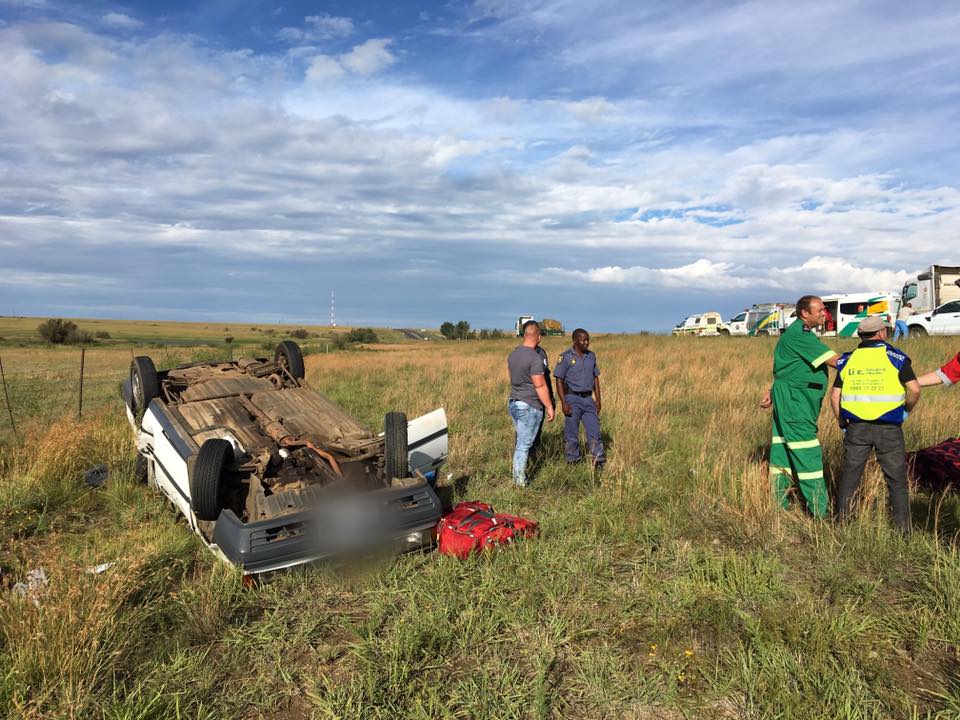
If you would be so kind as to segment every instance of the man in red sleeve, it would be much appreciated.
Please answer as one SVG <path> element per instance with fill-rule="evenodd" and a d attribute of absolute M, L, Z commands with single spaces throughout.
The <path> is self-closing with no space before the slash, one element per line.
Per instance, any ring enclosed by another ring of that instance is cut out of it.
<path fill-rule="evenodd" d="M 959 353 L 939 369 L 925 374 L 918 378 L 919 384 L 923 387 L 936 385 L 940 384 L 949 385 L 960 382 L 960 353 Z"/>

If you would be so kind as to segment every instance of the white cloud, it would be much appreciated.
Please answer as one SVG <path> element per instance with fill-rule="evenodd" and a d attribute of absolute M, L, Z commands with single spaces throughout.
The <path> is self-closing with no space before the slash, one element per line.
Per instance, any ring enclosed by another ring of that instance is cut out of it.
<path fill-rule="evenodd" d="M 815 292 L 896 291 L 912 276 L 916 277 L 916 270 L 891 270 L 860 266 L 844 258 L 815 256 L 796 266 L 770 270 L 766 281 L 770 286 L 789 288 L 805 287 Z"/>
<path fill-rule="evenodd" d="M 374 74 L 394 63 L 396 59 L 386 47 L 391 43 L 386 39 L 373 39 L 356 46 L 348 52 L 335 57 L 323 54 L 312 56 L 306 72 L 306 79 L 311 83 L 320 83 L 337 78 L 349 72 L 356 75 L 369 76 Z M 377 108 L 377 114 L 381 115 L 385 109 L 382 105 Z"/>
<path fill-rule="evenodd" d="M 110 12 L 102 16 L 101 21 L 104 25 L 118 29 L 135 30 L 143 26 L 141 21 L 122 13 L 114 12 Z"/>
<path fill-rule="evenodd" d="M 905 271 L 940 259 L 955 247 L 960 205 L 954 170 L 957 152 L 951 113 L 929 113 L 924 102 L 856 123 L 838 122 L 831 114 L 815 122 L 777 110 L 767 114 L 714 107 L 715 95 L 681 81 L 667 102 L 643 84 L 634 94 L 614 92 L 600 81 L 617 62 L 599 59 L 586 91 L 566 72 L 560 80 L 527 69 L 510 93 L 485 77 L 450 90 L 411 54 L 403 56 L 405 73 L 378 73 L 398 61 L 389 39 L 360 42 L 343 54 L 307 46 L 282 54 L 224 50 L 199 38 L 171 33 L 124 39 L 69 23 L 17 22 L 0 30 L 0 203 L 0 241 L 5 266 L 39 274 L 101 276 L 125 283 L 125 258 L 150 269 L 161 257 L 221 259 L 232 264 L 226 277 L 288 257 L 351 263 L 347 275 L 386 286 L 391 276 L 428 259 L 471 267 L 454 287 L 487 308 L 489 294 L 511 291 L 495 281 L 505 267 L 545 267 L 544 279 L 587 281 L 597 293 L 662 288 L 716 292 L 718 299 L 757 288 L 761 297 L 793 288 L 818 292 L 897 287 Z M 655 46 L 673 60 L 671 46 L 704 42 L 699 28 Z M 347 23 L 328 20 L 307 23 L 298 32 L 346 33 Z M 554 26 L 549 14 L 571 12 L 572 3 L 537 4 L 544 28 Z M 96 262 L 101 271 L 72 267 Z M 389 266 L 389 272 L 373 269 L 376 260 Z"/>
<path fill-rule="evenodd" d="M 379 38 L 369 40 L 355 47 L 349 52 L 340 57 L 341 64 L 351 71 L 361 75 L 372 75 L 396 62 L 395 56 L 389 51 L 388 47 L 392 42 L 388 39 Z"/>
<path fill-rule="evenodd" d="M 349 36 L 353 33 L 354 27 L 352 19 L 347 17 L 326 15 L 315 15 L 305 17 L 306 27 L 285 27 L 277 32 L 278 38 L 291 43 L 303 43 L 335 39 Z"/>
<path fill-rule="evenodd" d="M 118 279 L 106 277 L 99 274 L 88 274 L 45 272 L 41 272 L 26 270 L 19 270 L 14 273 L 4 273 L 0 280 L 0 287 L 6 286 L 13 288 L 35 287 L 40 290 L 57 288 L 72 290 L 111 289 L 116 290 L 122 288 L 123 284 Z"/>
<path fill-rule="evenodd" d="M 344 74 L 344 70 L 340 63 L 334 58 L 326 55 L 317 55 L 312 58 L 308 67 L 306 74 L 307 80 L 313 83 L 320 82 L 338 77 Z"/>
<path fill-rule="evenodd" d="M 629 285 L 657 288 L 681 288 L 719 291 L 736 289 L 765 288 L 786 291 L 833 293 L 867 291 L 896 291 L 911 277 L 915 277 L 916 270 L 892 270 L 860 266 L 840 257 L 813 256 L 799 265 L 782 268 L 772 268 L 754 263 L 739 265 L 727 262 L 716 262 L 703 258 L 685 266 L 661 268 L 641 266 L 624 267 L 614 266 L 600 267 L 584 270 L 574 270 L 555 267 L 544 268 L 536 281 L 559 282 L 578 280 L 596 284 Z"/>
<path fill-rule="evenodd" d="M 305 20 L 319 37 L 344 37 L 350 35 L 354 31 L 353 21 L 347 17 L 324 15 L 316 15 L 312 16 L 307 16 Z"/>
<path fill-rule="evenodd" d="M 654 268 L 642 266 L 623 267 L 615 266 L 600 267 L 586 270 L 572 270 L 553 267 L 545 268 L 542 272 L 543 277 L 551 281 L 576 279 L 598 284 L 624 284 L 653 287 L 692 288 L 720 290 L 725 289 L 750 287 L 755 281 L 749 278 L 737 277 L 730 272 L 733 268 L 732 263 L 717 263 L 702 258 L 685 266 L 666 268 Z"/>
<path fill-rule="evenodd" d="M 593 97 L 573 102 L 564 103 L 563 105 L 569 112 L 585 122 L 599 122 L 605 119 L 610 115 L 618 111 L 617 105 L 601 97 Z"/>

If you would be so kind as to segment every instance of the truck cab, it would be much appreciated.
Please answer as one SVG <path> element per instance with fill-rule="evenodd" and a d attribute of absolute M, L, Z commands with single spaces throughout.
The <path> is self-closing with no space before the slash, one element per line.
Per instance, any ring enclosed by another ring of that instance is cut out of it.
<path fill-rule="evenodd" d="M 516 334 L 518 337 L 523 336 L 523 328 L 526 323 L 534 319 L 533 315 L 520 315 L 516 323 L 515 328 Z"/>
<path fill-rule="evenodd" d="M 913 310 L 918 314 L 930 313 L 935 309 L 953 300 L 960 300 L 960 267 L 956 266 L 932 265 L 926 270 L 918 274 L 916 278 L 909 281 L 902 287 L 900 299 L 901 307 L 910 301 Z"/>
<path fill-rule="evenodd" d="M 726 325 L 727 334 L 734 336 L 744 336 L 748 335 L 748 329 L 747 322 L 748 310 L 744 310 L 744 311 L 732 317 Z"/>

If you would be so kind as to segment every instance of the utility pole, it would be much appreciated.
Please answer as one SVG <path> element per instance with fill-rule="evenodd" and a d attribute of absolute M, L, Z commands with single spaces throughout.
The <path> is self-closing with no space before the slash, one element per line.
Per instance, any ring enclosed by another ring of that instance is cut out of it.
<path fill-rule="evenodd" d="M 335 311 L 335 292 L 331 290 L 330 311 L 330 323 L 331 327 L 335 328 L 337 326 L 336 322 Z"/>

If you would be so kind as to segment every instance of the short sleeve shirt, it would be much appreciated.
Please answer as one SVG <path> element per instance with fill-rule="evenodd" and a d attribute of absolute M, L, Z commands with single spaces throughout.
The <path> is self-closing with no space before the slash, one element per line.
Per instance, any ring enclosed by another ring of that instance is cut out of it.
<path fill-rule="evenodd" d="M 826 361 L 835 355 L 835 351 L 826 345 L 798 319 L 781 335 L 774 352 L 774 379 L 798 386 L 820 385 L 821 390 L 825 388 L 828 375 Z"/>
<path fill-rule="evenodd" d="M 938 370 L 936 372 L 945 386 L 960 382 L 960 352 L 955 357 Z"/>
<path fill-rule="evenodd" d="M 543 409 L 543 405 L 538 397 L 532 380 L 532 376 L 545 374 L 544 360 L 535 348 L 520 345 L 511 352 L 507 362 L 511 385 L 510 399 L 524 402 L 538 409 Z"/>
<path fill-rule="evenodd" d="M 589 392 L 594 390 L 594 378 L 599 377 L 600 371 L 595 354 L 588 350 L 582 357 L 571 347 L 562 353 L 554 370 L 554 376 L 559 379 L 563 379 L 568 389 L 575 392 Z"/>
<path fill-rule="evenodd" d="M 553 391 L 551 381 L 551 375 L 549 365 L 549 360 L 546 352 L 539 344 L 536 348 L 536 350 L 542 361 L 544 376 L 548 393 L 552 399 L 553 395 Z"/>

